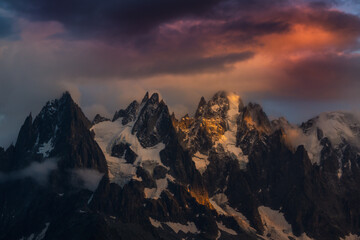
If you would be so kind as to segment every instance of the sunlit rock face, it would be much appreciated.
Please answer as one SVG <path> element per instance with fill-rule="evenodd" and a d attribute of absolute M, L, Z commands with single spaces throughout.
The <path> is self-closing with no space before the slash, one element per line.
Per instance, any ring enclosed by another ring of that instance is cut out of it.
<path fill-rule="evenodd" d="M 190 118 L 187 114 L 179 121 L 173 121 L 183 147 L 190 151 L 196 159 L 203 158 L 208 163 L 207 159 L 212 151 L 220 154 L 225 155 L 238 161 L 241 168 L 245 168 L 248 161 L 246 154 L 244 152 L 248 153 L 249 149 L 257 139 L 263 139 L 270 134 L 272 130 L 270 122 L 259 104 L 249 103 L 246 107 L 239 96 L 233 93 L 222 92 L 218 92 L 207 103 L 203 97 L 201 99 L 194 117 Z M 202 154 L 202 157 L 198 156 Z"/>
<path fill-rule="evenodd" d="M 231 99 L 226 92 L 219 92 L 214 95 L 210 101 L 206 102 L 204 98 L 201 98 L 199 105 L 194 118 L 187 116 L 183 117 L 177 124 L 176 126 L 180 136 L 180 140 L 185 148 L 189 149 L 193 153 L 198 152 L 207 153 L 212 148 L 214 144 L 224 136 L 224 133 L 229 129 L 228 114 L 231 102 L 233 108 L 237 109 L 239 105 L 242 105 L 241 99 L 237 96 L 232 96 L 236 99 Z M 235 110 L 235 113 L 230 114 L 237 114 L 238 111 Z M 230 119 L 236 122 L 236 119 Z"/>
<path fill-rule="evenodd" d="M 0 194 L 0 239 L 215 239 L 334 239 L 356 238 L 360 230 L 358 222 L 360 215 L 358 204 L 360 200 L 360 140 L 360 120 L 357 115 L 343 112 L 324 113 L 298 126 L 290 123 L 283 118 L 270 121 L 260 105 L 253 103 L 244 104 L 240 97 L 234 93 L 218 92 L 208 102 L 202 97 L 193 118 L 187 115 L 178 120 L 170 114 L 166 104 L 157 93 L 145 95 L 141 102 L 134 100 L 127 108 L 118 110 L 111 119 L 98 115 L 90 122 L 67 92 L 59 99 L 48 102 L 35 119 L 30 115 L 20 130 L 16 144 L 6 149 L 0 148 L 0 191 L 7 194 Z"/>
<path fill-rule="evenodd" d="M 333 113 L 323 114 L 299 126 L 292 125 L 282 118 L 270 122 L 260 105 L 254 103 L 244 104 L 237 95 L 219 92 L 208 103 L 202 98 L 194 117 L 185 116 L 180 121 L 175 123 L 178 134 L 184 148 L 188 149 L 198 170 L 202 175 L 210 197 L 210 201 L 219 212 L 229 215 L 235 215 L 229 208 L 234 208 L 256 229 L 265 233 L 268 229 L 264 228 L 264 219 L 258 209 L 260 203 L 267 205 L 275 209 L 282 209 L 286 220 L 291 223 L 294 233 L 305 238 L 328 239 L 337 239 L 355 227 L 354 223 L 347 227 L 342 220 L 344 212 L 348 212 L 337 199 L 344 198 L 348 192 L 354 192 L 357 200 L 360 196 L 354 186 L 358 186 L 358 167 L 359 157 L 358 138 L 359 118 L 355 115 L 347 113 Z M 219 193 L 227 197 L 228 201 L 224 203 L 218 199 Z M 348 199 L 353 211 L 357 217 L 358 211 L 354 209 L 353 200 Z M 303 214 L 310 211 L 311 205 L 316 211 L 311 216 Z M 325 232 L 340 228 L 344 230 L 336 230 L 336 236 Z M 320 229 L 323 225 L 329 226 L 324 233 Z M 335 207 L 335 211 L 329 211 L 331 204 Z M 320 189 L 326 189 L 324 193 L 319 195 Z M 325 218 L 319 224 L 318 217 Z M 338 225 L 329 222 L 338 220 Z M 273 232 L 274 237 L 282 234 Z"/>

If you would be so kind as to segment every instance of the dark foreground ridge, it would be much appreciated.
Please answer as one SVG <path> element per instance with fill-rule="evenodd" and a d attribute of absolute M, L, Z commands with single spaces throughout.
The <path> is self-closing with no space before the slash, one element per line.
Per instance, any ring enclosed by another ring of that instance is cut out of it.
<path fill-rule="evenodd" d="M 201 99 L 194 117 L 175 118 L 158 94 L 146 94 L 141 102 L 134 101 L 125 109 L 118 110 L 111 119 L 97 115 L 91 123 L 66 91 L 59 99 L 48 102 L 34 119 L 29 114 L 20 130 L 16 144 L 6 149 L 0 148 L 0 233 L 0 239 L 110 239 L 291 239 L 343 239 L 360 235 L 360 120 L 355 114 L 339 112 L 324 113 L 298 126 L 291 125 L 283 118 L 270 121 L 259 104 L 245 104 L 238 95 L 218 91 L 209 101 Z"/>

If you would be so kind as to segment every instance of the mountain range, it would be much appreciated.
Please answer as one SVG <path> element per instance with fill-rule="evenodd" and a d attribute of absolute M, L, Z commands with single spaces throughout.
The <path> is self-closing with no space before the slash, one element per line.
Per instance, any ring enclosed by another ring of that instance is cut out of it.
<path fill-rule="evenodd" d="M 34 119 L 30 113 L 20 129 L 16 143 L 5 149 L 0 147 L 0 239 L 8 240 L 77 239 L 111 240 L 120 239 L 213 239 L 316 240 L 360 239 L 360 116 L 355 113 L 338 111 L 321 114 L 299 125 L 290 124 L 285 118 L 270 120 L 259 104 L 253 103 L 245 104 L 239 95 L 220 91 L 207 101 L 202 97 L 193 116 L 186 115 L 180 119 L 171 114 L 164 100 L 160 99 L 159 94 L 145 95 L 141 101 L 134 101 L 125 109 L 119 109 L 111 119 L 98 114 L 90 122 L 67 91 L 58 99 L 49 101 Z"/>

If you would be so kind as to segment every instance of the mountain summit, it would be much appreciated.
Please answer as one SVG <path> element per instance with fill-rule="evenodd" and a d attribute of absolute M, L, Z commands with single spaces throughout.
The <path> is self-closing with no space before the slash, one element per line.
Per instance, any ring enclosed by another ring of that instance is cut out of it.
<path fill-rule="evenodd" d="M 157 93 L 145 95 L 141 101 L 135 100 L 126 108 L 116 111 L 111 119 L 97 115 L 91 123 L 66 91 L 59 99 L 48 102 L 34 119 L 30 113 L 20 130 L 16 144 L 6 149 L 0 148 L 0 191 L 5 194 L 0 194 L 0 239 L 215 239 L 320 239 L 358 239 L 360 234 L 360 167 L 360 119 L 358 115 L 344 112 L 323 113 L 298 126 L 290 124 L 283 118 L 270 121 L 260 105 L 255 103 L 245 103 L 237 94 L 220 91 L 207 101 L 202 97 L 192 118 L 187 114 L 179 120 L 170 114 L 166 104 Z"/>

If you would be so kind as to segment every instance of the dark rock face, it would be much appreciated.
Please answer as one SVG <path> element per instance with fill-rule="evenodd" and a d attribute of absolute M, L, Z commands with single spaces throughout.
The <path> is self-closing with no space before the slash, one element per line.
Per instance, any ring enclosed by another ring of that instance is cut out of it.
<path fill-rule="evenodd" d="M 250 103 L 245 107 L 238 108 L 240 113 L 237 128 L 237 141 L 236 145 L 239 146 L 247 156 L 250 152 L 250 148 L 252 148 L 258 140 L 266 138 L 267 135 L 271 133 L 271 124 L 267 116 L 263 111 L 261 106 L 257 104 Z"/>
<path fill-rule="evenodd" d="M 43 162 L 46 158 L 57 157 L 61 159 L 58 163 L 60 169 L 75 168 L 90 168 L 99 170 L 101 172 L 107 172 L 106 162 L 102 152 L 95 142 L 89 129 L 92 125 L 82 112 L 80 108 L 74 103 L 69 93 L 64 93 L 61 99 L 48 102 L 33 122 L 31 113 L 26 119 L 20 130 L 17 141 L 13 150 L 7 150 L 7 156 L 13 155 L 10 161 L 12 162 L 9 170 L 15 170 L 23 168 L 29 165 L 32 161 Z"/>
<path fill-rule="evenodd" d="M 93 120 L 92 123 L 92 125 L 98 124 L 98 123 L 106 121 L 110 121 L 111 120 L 107 118 L 100 115 L 101 114 L 96 114 L 96 115 Z"/>
<path fill-rule="evenodd" d="M 120 118 L 124 118 L 122 120 L 122 124 L 125 125 L 130 122 L 134 120 L 139 109 L 139 104 L 137 101 L 133 101 L 125 110 L 120 110 L 116 112 L 114 116 L 112 121 L 115 121 Z"/>
<path fill-rule="evenodd" d="M 124 158 L 127 162 L 132 164 L 136 160 L 137 154 L 132 151 L 129 144 L 120 143 L 113 146 L 111 151 L 112 153 L 111 155 L 115 157 L 122 158 Z"/>
<path fill-rule="evenodd" d="M 146 102 L 141 110 L 132 130 L 132 133 L 136 135 L 140 142 L 143 147 L 151 147 L 163 141 L 167 141 L 166 139 L 168 136 L 169 131 L 171 131 L 172 127 L 172 123 L 168 108 L 164 102 L 159 100 L 159 95 L 155 92 Z"/>
<path fill-rule="evenodd" d="M 89 130 L 91 124 L 79 108 L 73 101 L 69 93 L 64 93 L 61 98 L 47 103 L 37 117 L 33 120 L 31 115 L 26 119 L 21 129 L 15 146 L 11 146 L 5 151 L 0 151 L 0 170 L 4 177 L 0 182 L 0 191 L 7 193 L 0 196 L 1 211 L 0 224 L 0 239 L 40 238 L 46 234 L 46 238 L 50 239 L 73 238 L 77 236 L 81 238 L 100 238 L 99 231 L 90 231 L 85 234 L 85 229 L 97 226 L 107 227 L 100 220 L 100 215 L 94 212 L 87 213 L 88 219 L 79 212 L 86 211 L 86 201 L 92 195 L 90 191 L 73 185 L 72 176 L 77 170 L 87 169 L 102 173 L 107 174 L 107 165 L 103 153 L 93 138 L 93 134 Z M 55 160 L 55 167 L 47 169 L 48 163 Z M 75 228 L 76 224 L 81 222 L 79 228 Z M 44 174 L 43 180 L 37 180 Z M 44 171 L 49 171 L 46 176 Z M 68 228 L 68 232 L 63 230 Z"/>
<path fill-rule="evenodd" d="M 6 149 L 0 148 L 0 192 L 5 194 L 0 194 L 0 239 L 153 239 L 278 239 L 265 222 L 261 207 L 265 206 L 280 212 L 291 226 L 291 232 L 280 230 L 286 239 L 294 239 L 305 233 L 312 238 L 321 240 L 342 238 L 350 233 L 360 234 L 360 152 L 354 140 L 360 136 L 360 123 L 347 114 L 330 116 L 344 124 L 354 133 L 354 138 L 347 138 L 339 132 L 340 137 L 335 140 L 320 124 L 325 116 L 319 116 L 301 125 L 297 131 L 317 142 L 320 155 L 317 163 L 313 155 L 303 146 L 290 146 L 288 132 L 289 124 L 284 118 L 270 122 L 260 105 L 251 103 L 246 105 L 237 97 L 224 92 L 217 92 L 208 102 L 202 97 L 194 117 L 185 116 L 179 120 L 169 114 L 168 108 L 158 94 L 146 94 L 141 102 L 134 101 L 124 110 L 118 110 L 111 121 L 98 114 L 91 124 L 67 92 L 59 99 L 47 103 L 35 119 L 29 114 L 20 130 L 16 144 Z M 113 138 L 108 138 L 108 146 L 98 145 L 96 126 L 116 126 Z M 44 166 L 54 159 L 56 164 L 42 179 L 28 173 L 34 166 Z M 128 180 L 123 186 L 113 181 L 109 170 L 115 171 Z M 74 184 L 74 173 L 84 183 Z M 158 156 L 154 156 L 154 151 L 159 151 Z M 110 122 L 101 125 L 104 120 Z"/>
<path fill-rule="evenodd" d="M 12 170 L 14 167 L 14 157 L 15 149 L 14 145 L 11 145 L 8 149 L 4 150 L 5 149 L 0 147 L 0 160 L 1 158 L 0 165 L 0 171 L 4 172 L 8 172 Z"/>

